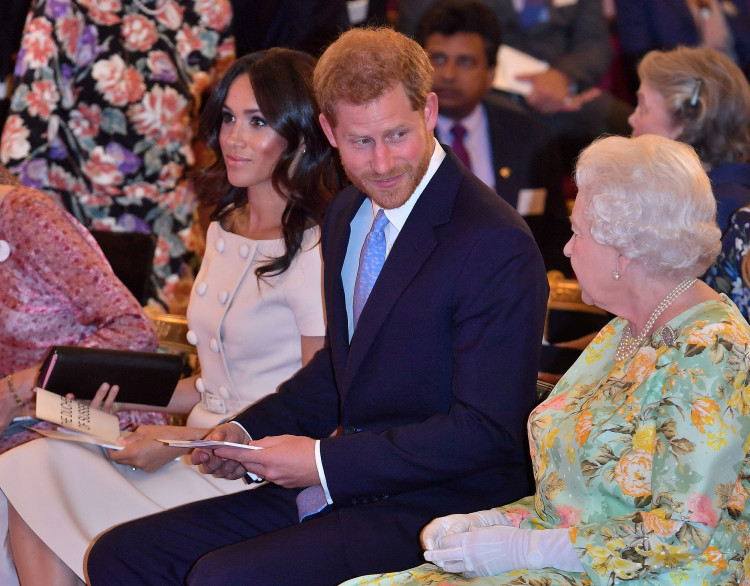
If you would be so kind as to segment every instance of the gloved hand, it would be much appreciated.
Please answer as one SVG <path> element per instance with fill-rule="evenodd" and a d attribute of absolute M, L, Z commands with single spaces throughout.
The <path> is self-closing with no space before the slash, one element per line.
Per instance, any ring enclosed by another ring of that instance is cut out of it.
<path fill-rule="evenodd" d="M 424 549 L 429 550 L 436 549 L 440 540 L 445 536 L 469 531 L 473 527 L 477 528 L 495 525 L 511 525 L 510 521 L 501 513 L 495 510 L 485 510 L 466 514 L 455 514 L 437 518 L 430 522 L 423 530 L 421 535 L 421 539 Z"/>
<path fill-rule="evenodd" d="M 543 530 L 531 530 L 502 525 L 472 528 L 470 531 L 446 536 L 439 541 L 438 548 L 426 551 L 424 557 L 450 573 L 465 573 L 468 578 L 487 576 L 518 569 L 537 569 L 552 567 L 567 571 L 584 572 L 570 540 L 567 529 Z"/>

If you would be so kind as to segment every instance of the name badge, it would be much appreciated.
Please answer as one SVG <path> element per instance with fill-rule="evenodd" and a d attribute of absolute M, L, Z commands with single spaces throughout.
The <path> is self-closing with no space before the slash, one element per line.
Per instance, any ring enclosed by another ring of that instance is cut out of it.
<path fill-rule="evenodd" d="M 547 191 L 545 188 L 521 189 L 518 194 L 517 207 L 518 213 L 523 216 L 530 216 L 543 215 L 545 210 Z"/>

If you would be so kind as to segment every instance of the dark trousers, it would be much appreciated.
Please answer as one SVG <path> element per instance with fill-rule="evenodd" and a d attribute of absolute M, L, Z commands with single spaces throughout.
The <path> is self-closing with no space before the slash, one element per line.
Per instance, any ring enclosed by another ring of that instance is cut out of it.
<path fill-rule="evenodd" d="M 352 564 L 347 558 L 345 533 L 339 509 L 300 524 L 297 518 L 296 491 L 268 485 L 253 490 L 190 504 L 115 527 L 100 536 L 90 550 L 87 563 L 87 577 L 93 586 L 145 584 L 151 585 L 184 584 L 200 586 L 221 585 L 313 585 L 330 586 L 363 573 L 361 562 Z M 416 535 L 404 542 L 404 535 L 385 535 L 376 529 L 372 572 L 402 569 L 420 563 L 421 553 Z"/>

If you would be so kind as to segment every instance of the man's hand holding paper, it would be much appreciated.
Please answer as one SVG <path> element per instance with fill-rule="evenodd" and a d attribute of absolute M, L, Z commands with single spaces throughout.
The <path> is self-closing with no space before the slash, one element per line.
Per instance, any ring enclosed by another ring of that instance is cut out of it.
<path fill-rule="evenodd" d="M 220 456 L 215 453 L 216 448 L 195 448 L 191 454 L 190 459 L 192 464 L 200 466 L 204 473 L 230 479 L 239 479 L 247 472 L 240 462 L 229 457 L 229 453 Z M 221 424 L 208 433 L 204 439 L 218 441 L 226 441 L 241 444 L 247 443 L 250 438 L 243 428 L 236 424 L 230 422 Z M 234 448 L 240 451 L 241 448 Z"/>
<path fill-rule="evenodd" d="M 287 488 L 294 488 L 305 487 L 320 484 L 320 480 L 315 459 L 315 440 L 309 437 L 288 435 L 266 437 L 252 443 L 263 450 L 245 450 L 241 448 L 223 447 L 213 450 L 216 455 L 232 459 L 240 462 L 246 471 L 266 480 Z"/>

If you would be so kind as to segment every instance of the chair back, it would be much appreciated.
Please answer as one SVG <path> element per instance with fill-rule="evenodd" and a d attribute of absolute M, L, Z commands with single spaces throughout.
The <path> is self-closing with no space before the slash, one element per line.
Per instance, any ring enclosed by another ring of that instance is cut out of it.
<path fill-rule="evenodd" d="M 110 264 L 115 274 L 131 292 L 142 306 L 147 302 L 154 255 L 157 241 L 153 234 L 126 232 L 118 232 L 99 230 L 91 230 L 92 235 L 99 245 Z"/>

